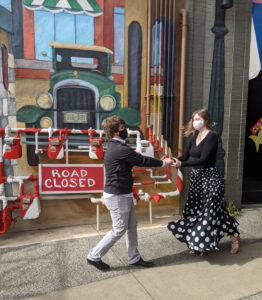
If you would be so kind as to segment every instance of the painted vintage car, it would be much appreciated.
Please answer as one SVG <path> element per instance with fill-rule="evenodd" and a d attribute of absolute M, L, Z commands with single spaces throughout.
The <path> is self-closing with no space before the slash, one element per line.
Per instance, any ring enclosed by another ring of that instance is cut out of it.
<path fill-rule="evenodd" d="M 139 112 L 134 109 L 129 107 L 125 108 L 121 107 L 121 94 L 117 91 L 111 71 L 112 51 L 104 47 L 54 42 L 49 44 L 52 48 L 52 67 L 50 81 L 50 89 L 37 95 L 36 100 L 36 105 L 26 105 L 20 108 L 17 112 L 17 121 L 25 122 L 27 128 L 51 128 L 100 129 L 104 118 L 113 115 L 117 115 L 123 118 L 130 129 L 138 129 L 141 119 Z M 35 145 L 34 136 L 27 134 L 25 142 L 27 145 L 27 155 L 29 165 L 34 166 L 38 164 L 38 157 L 35 153 Z M 83 136 L 78 136 L 69 138 L 69 147 L 75 147 L 80 143 L 87 145 L 88 141 L 87 137 Z M 40 136 L 40 144 L 44 145 Z"/>

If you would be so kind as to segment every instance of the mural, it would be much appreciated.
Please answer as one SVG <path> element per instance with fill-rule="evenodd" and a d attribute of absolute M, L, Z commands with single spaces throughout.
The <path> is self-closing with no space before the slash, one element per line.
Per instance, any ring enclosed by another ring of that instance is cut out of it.
<path fill-rule="evenodd" d="M 255 143 L 256 151 L 257 152 L 259 151 L 259 147 L 262 143 L 262 116 L 257 123 L 252 127 L 251 132 L 255 134 L 249 136 L 250 139 Z M 257 136 L 256 134 L 257 132 Z"/>
<path fill-rule="evenodd" d="M 99 34 L 95 25 L 95 18 L 103 14 L 96 1 L 75 2 L 71 4 L 67 1 L 62 2 L 52 1 L 46 2 L 26 0 L 23 4 L 25 8 L 33 11 L 34 37 L 35 61 L 50 61 L 50 72 L 49 89 L 42 91 L 36 95 L 36 105 L 24 105 L 17 112 L 17 120 L 25 123 L 27 128 L 67 128 L 84 129 L 91 128 L 100 130 L 103 119 L 111 115 L 118 115 L 124 118 L 130 129 L 137 129 L 141 122 L 140 107 L 122 107 L 121 93 L 117 92 L 112 71 L 112 61 L 113 51 L 103 46 L 95 45 L 95 35 Z M 114 7 L 114 19 L 112 31 L 114 31 L 114 50 L 115 48 L 114 65 L 123 66 L 124 62 L 124 21 L 125 7 Z M 29 165 L 33 166 L 39 164 L 33 141 L 34 137 L 27 135 L 27 155 Z M 84 137 L 80 136 L 78 142 L 69 140 L 69 147 L 77 145 Z M 133 90 L 139 90 L 141 79 L 132 87 Z"/>
<path fill-rule="evenodd" d="M 261 145 L 262 141 L 262 118 L 261 120 L 262 112 L 262 104 L 261 100 L 262 92 L 262 27 L 262 0 L 253 0 L 252 18 L 251 27 L 250 53 L 249 68 L 248 100 L 247 106 L 246 127 L 245 141 L 243 183 L 243 203 L 257 203 L 261 202 L 262 196 L 261 184 L 262 178 L 261 173 L 259 168 L 255 168 L 253 167 L 262 165 L 262 149 Z"/>
<path fill-rule="evenodd" d="M 108 116 L 117 115 L 124 119 L 130 132 L 128 144 L 138 152 L 155 157 L 161 157 L 177 151 L 177 111 L 175 72 L 177 75 L 177 86 L 179 86 L 179 70 L 175 68 L 176 47 L 176 20 L 183 2 L 153 0 L 149 1 L 127 0 L 0 0 L 0 8 L 6 17 L 0 21 L 0 27 L 7 36 L 4 40 L 0 35 L 2 46 L 1 50 L 3 77 L 1 88 L 5 91 L 3 98 L 6 103 L 6 110 L 12 114 L 12 122 L 2 115 L 3 152 L 4 164 L 11 164 L 8 173 L 18 176 L 34 174 L 24 180 L 38 180 L 40 170 L 39 165 L 50 164 L 64 164 L 63 174 L 69 174 L 68 164 L 70 155 L 70 161 L 77 169 L 77 164 L 102 164 L 107 141 L 101 129 L 101 123 Z M 134 193 L 138 198 L 159 200 L 166 197 L 179 195 L 182 187 L 181 173 L 179 179 L 179 191 L 175 188 L 176 176 L 169 170 L 165 169 L 164 174 L 142 173 L 134 169 L 134 176 L 137 180 L 136 185 L 147 186 L 140 190 L 140 197 L 134 186 Z M 31 216 L 37 217 L 40 212 L 38 189 L 35 185 L 28 203 L 19 204 L 23 209 L 22 215 L 25 216 L 28 209 L 34 207 Z M 2 223 L 8 228 L 12 220 L 10 216 L 0 209 L 0 232 Z M 25 197 L 20 185 L 20 202 Z M 13 192 L 6 192 L 6 196 L 14 196 Z M 6 95 L 6 90 L 10 90 L 8 98 Z M 62 185 L 67 181 L 61 179 Z"/>
<path fill-rule="evenodd" d="M 38 94 L 36 98 L 37 106 L 27 105 L 20 108 L 17 113 L 17 120 L 21 122 L 25 122 L 27 127 L 44 128 L 64 128 L 87 129 L 87 128 L 100 129 L 103 119 L 111 115 L 119 115 L 125 119 L 129 128 L 140 125 L 140 114 L 134 109 L 121 107 L 121 94 L 116 91 L 115 85 L 112 80 L 111 67 L 112 51 L 106 48 L 99 46 L 89 46 L 74 44 L 54 42 L 48 43 L 52 48 L 52 62 L 53 70 L 50 79 L 50 87 L 49 91 Z M 35 151 L 29 136 L 27 143 L 28 145 L 28 161 L 30 165 L 37 165 L 38 161 L 34 156 Z M 73 141 L 69 140 L 69 146 L 76 145 Z"/>
<path fill-rule="evenodd" d="M 262 57 L 262 21 L 261 17 L 262 13 L 262 1 L 260 0 L 253 0 L 252 20 L 251 29 L 250 55 L 249 72 L 249 80 L 256 78 L 259 74 L 261 70 L 262 64 L 261 65 Z"/>
<path fill-rule="evenodd" d="M 142 125 L 145 112 L 143 108 L 144 99 L 143 82 L 143 70 L 146 66 L 146 61 L 142 59 L 143 39 L 145 44 L 146 32 L 145 21 L 141 22 L 132 19 L 137 17 L 130 12 L 130 23 L 125 25 L 126 9 L 134 5 L 124 1 L 45 1 L 25 0 L 20 9 L 22 10 L 21 27 L 28 28 L 29 23 L 35 30 L 23 30 L 23 45 L 20 49 L 24 58 L 20 64 L 27 67 L 17 69 L 17 77 L 21 78 L 42 79 L 50 79 L 44 90 L 40 86 L 32 104 L 18 106 L 17 121 L 24 123 L 26 128 L 76 128 L 80 129 L 89 128 L 100 129 L 102 120 L 111 115 L 118 115 L 125 119 L 129 129 L 139 130 L 143 139 L 147 129 Z M 158 96 L 155 101 L 153 125 L 154 131 L 158 128 L 157 140 L 167 141 L 168 147 L 172 150 L 174 143 L 174 117 L 175 97 L 174 93 L 175 23 L 174 5 L 171 0 L 160 8 L 160 1 L 152 1 L 152 23 L 151 66 L 153 73 L 151 80 Z M 26 141 L 29 166 L 34 166 L 38 164 L 32 138 L 28 133 Z M 25 82 L 21 83 L 21 88 L 28 102 L 32 102 L 32 94 L 26 95 L 28 91 L 24 90 Z M 144 3 L 140 8 L 145 12 L 148 6 Z M 128 61 L 126 73 L 124 70 L 125 61 Z M 73 141 L 69 141 L 70 147 L 74 145 Z M 100 21 L 105 25 L 101 29 Z M 79 141 L 85 137 L 79 137 Z M 28 74 L 29 68 L 32 73 Z M 127 48 L 125 54 L 125 44 Z"/>

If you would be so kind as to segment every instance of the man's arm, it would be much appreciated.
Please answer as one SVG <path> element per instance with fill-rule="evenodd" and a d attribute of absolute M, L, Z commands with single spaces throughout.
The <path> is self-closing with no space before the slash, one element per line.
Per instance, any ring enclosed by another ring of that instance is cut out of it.
<path fill-rule="evenodd" d="M 120 158 L 128 162 L 133 165 L 139 166 L 156 167 L 161 167 L 165 165 L 166 164 L 171 164 L 172 162 L 172 160 L 171 159 L 167 159 L 163 160 L 153 158 L 136 153 L 134 150 L 126 146 L 127 147 L 123 147 L 121 152 L 121 156 Z"/>

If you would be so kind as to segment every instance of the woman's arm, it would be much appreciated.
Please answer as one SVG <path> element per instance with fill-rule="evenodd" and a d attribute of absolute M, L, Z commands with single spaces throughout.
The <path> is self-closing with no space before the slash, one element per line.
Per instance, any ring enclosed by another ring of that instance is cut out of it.
<path fill-rule="evenodd" d="M 182 156 L 178 157 L 178 160 L 182 162 L 182 161 L 186 161 L 189 157 L 190 155 L 189 153 L 192 145 L 193 137 L 191 136 L 188 140 L 187 142 L 184 150 Z"/>

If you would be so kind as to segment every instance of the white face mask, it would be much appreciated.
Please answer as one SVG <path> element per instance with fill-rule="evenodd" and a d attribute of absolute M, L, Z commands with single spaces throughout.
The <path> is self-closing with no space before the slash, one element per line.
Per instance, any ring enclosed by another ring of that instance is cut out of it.
<path fill-rule="evenodd" d="M 197 121 L 193 121 L 193 126 L 195 130 L 198 130 L 203 127 L 204 123 L 204 121 L 202 120 L 195 120 Z"/>

